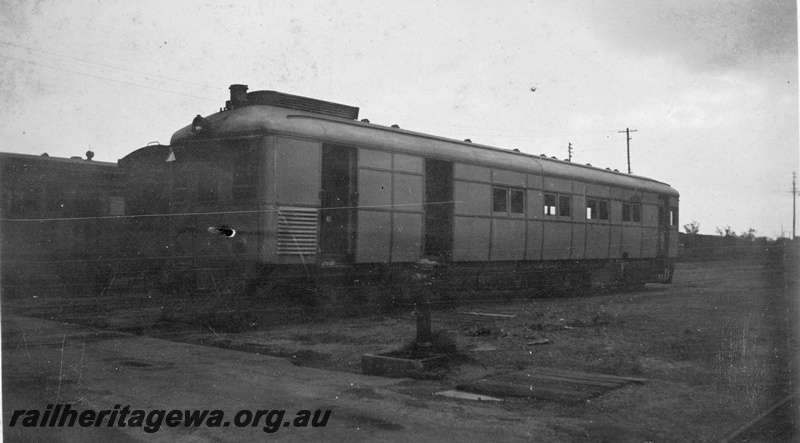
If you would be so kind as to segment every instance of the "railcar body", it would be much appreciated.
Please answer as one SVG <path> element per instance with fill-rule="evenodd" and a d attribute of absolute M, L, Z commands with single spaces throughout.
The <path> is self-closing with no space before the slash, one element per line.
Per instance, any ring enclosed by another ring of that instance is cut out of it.
<path fill-rule="evenodd" d="M 147 146 L 119 161 L 124 168 L 153 171 L 153 186 L 164 191 L 150 194 L 167 206 L 169 222 L 162 230 L 162 241 L 180 269 L 197 271 L 206 286 L 219 285 L 226 271 L 234 279 L 304 277 L 314 280 L 323 276 L 350 279 L 382 278 L 426 258 L 446 265 L 442 274 L 467 285 L 512 283 L 529 286 L 548 280 L 584 284 L 670 282 L 677 246 L 679 194 L 668 185 L 655 180 L 548 158 L 358 121 L 358 108 L 268 91 L 247 92 L 245 85 L 233 85 L 225 109 L 206 117 L 197 116 L 190 125 L 174 133 L 169 146 Z"/>
<path fill-rule="evenodd" d="M 79 291 L 101 288 L 119 252 L 119 240 L 125 231 L 123 221 L 116 218 L 124 213 L 123 188 L 116 163 L 92 161 L 78 157 L 64 158 L 7 153 L 0 153 L 2 200 L 0 207 L 0 253 L 2 257 L 2 288 L 4 294 Z"/>

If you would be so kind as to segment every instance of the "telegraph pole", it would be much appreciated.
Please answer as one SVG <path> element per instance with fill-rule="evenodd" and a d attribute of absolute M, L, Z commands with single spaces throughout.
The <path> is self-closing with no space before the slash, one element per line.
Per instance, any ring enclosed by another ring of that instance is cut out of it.
<path fill-rule="evenodd" d="M 573 151 L 571 143 L 568 143 L 568 161 L 571 162 L 572 158 L 572 151 Z"/>
<path fill-rule="evenodd" d="M 627 154 L 628 170 L 628 174 L 631 174 L 630 157 L 630 139 L 631 141 L 630 133 L 632 132 L 636 132 L 638 131 L 634 129 L 632 130 L 628 128 L 627 127 L 625 131 L 618 131 L 618 133 L 626 133 L 627 143 Z"/>

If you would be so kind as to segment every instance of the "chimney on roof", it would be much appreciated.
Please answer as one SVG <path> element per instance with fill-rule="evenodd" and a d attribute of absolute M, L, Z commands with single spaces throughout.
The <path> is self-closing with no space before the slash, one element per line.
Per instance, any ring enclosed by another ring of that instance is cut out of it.
<path fill-rule="evenodd" d="M 240 84 L 234 84 L 229 87 L 230 91 L 230 100 L 226 104 L 226 109 L 231 109 L 247 104 L 247 94 L 248 86 Z"/>

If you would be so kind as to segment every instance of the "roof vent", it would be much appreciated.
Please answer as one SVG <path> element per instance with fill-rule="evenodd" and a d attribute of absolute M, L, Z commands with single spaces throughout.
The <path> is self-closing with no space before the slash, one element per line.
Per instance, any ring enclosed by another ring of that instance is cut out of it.
<path fill-rule="evenodd" d="M 366 119 L 362 119 L 361 122 L 364 123 L 370 123 L 370 121 L 369 120 L 365 118 Z"/>
<path fill-rule="evenodd" d="M 472 143 L 471 139 L 464 139 L 464 142 L 471 143 Z"/>
<path fill-rule="evenodd" d="M 343 118 L 354 120 L 358 119 L 359 108 L 346 105 L 329 102 L 321 100 L 282 93 L 274 91 L 254 91 L 247 94 L 246 105 L 263 105 L 272 106 Z"/>
<path fill-rule="evenodd" d="M 586 166 L 593 166 L 589 163 L 587 163 Z"/>
<path fill-rule="evenodd" d="M 390 126 L 392 127 L 391 128 L 399 129 L 400 128 L 399 125 L 395 124 L 394 124 Z"/>
<path fill-rule="evenodd" d="M 520 152 L 520 150 L 515 148 L 515 149 L 512 150 L 515 152 Z"/>

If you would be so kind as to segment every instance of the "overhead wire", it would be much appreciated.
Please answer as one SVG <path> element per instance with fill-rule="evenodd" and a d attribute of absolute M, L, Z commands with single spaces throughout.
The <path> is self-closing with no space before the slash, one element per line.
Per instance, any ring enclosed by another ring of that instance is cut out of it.
<path fill-rule="evenodd" d="M 218 101 L 218 99 L 207 97 L 203 97 L 195 95 L 149 86 L 131 82 L 124 81 L 87 73 L 49 65 L 6 55 L 0 54 L 0 57 L 38 66 L 61 71 L 89 77 L 97 79 L 136 87 L 177 95 L 195 98 L 210 101 Z"/>
<path fill-rule="evenodd" d="M 203 84 L 191 82 L 179 79 L 172 78 L 150 73 L 117 66 L 77 57 L 74 57 L 66 54 L 53 52 L 0 40 L 0 44 L 24 49 L 30 52 L 38 52 L 59 57 L 90 64 L 138 74 L 148 77 L 152 77 L 170 81 L 209 89 L 224 90 L 224 88 L 215 87 Z"/>

